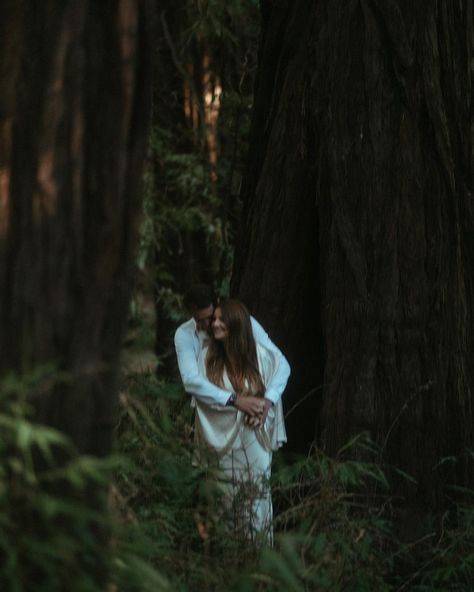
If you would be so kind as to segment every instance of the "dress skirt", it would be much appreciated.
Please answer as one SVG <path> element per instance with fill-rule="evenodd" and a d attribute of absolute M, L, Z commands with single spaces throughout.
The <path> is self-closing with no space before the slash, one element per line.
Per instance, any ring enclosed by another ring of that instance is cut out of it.
<path fill-rule="evenodd" d="M 247 426 L 243 413 L 235 408 L 208 404 L 195 398 L 192 403 L 195 408 L 195 461 L 202 464 L 214 458 L 222 472 L 227 503 L 232 515 L 234 529 L 257 544 L 272 544 L 273 537 L 272 524 L 273 513 L 270 483 L 272 452 L 280 447 L 287 440 L 281 400 L 269 409 L 265 425 L 256 429 Z M 257 350 L 260 373 L 265 385 L 269 383 L 276 366 L 274 358 L 268 351 L 258 345 Z M 226 372 L 224 372 L 224 385 L 229 390 L 233 389 Z M 208 350 L 204 350 L 200 361 L 203 373 L 205 370 L 205 357 Z"/>
<path fill-rule="evenodd" d="M 273 536 L 272 522 L 273 514 L 270 484 L 272 453 L 263 447 L 256 436 L 256 431 L 243 424 L 230 450 L 221 457 L 219 464 L 224 476 L 225 487 L 229 492 L 228 498 L 233 518 L 233 525 L 237 535 L 252 541 L 256 544 L 272 544 Z"/>

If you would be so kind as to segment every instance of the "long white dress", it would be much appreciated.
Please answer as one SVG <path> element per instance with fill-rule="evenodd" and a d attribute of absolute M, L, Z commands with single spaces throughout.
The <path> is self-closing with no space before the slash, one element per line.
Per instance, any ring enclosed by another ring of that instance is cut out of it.
<path fill-rule="evenodd" d="M 234 407 L 224 407 L 220 405 L 209 405 L 195 398 L 194 402 L 196 411 L 195 422 L 195 441 L 198 462 L 208 462 L 210 451 L 224 474 L 228 500 L 232 510 L 234 526 L 243 535 L 257 543 L 272 543 L 272 504 L 269 480 L 271 473 L 272 452 L 276 450 L 287 441 L 281 400 L 269 409 L 265 425 L 257 429 L 248 427 L 244 421 L 245 415 Z M 271 352 L 257 343 L 257 354 L 259 370 L 265 386 L 269 384 L 277 368 L 278 361 Z M 204 348 L 198 362 L 201 370 L 205 374 L 205 361 L 208 348 Z M 224 386 L 230 392 L 233 388 L 225 371 L 224 376 Z"/>

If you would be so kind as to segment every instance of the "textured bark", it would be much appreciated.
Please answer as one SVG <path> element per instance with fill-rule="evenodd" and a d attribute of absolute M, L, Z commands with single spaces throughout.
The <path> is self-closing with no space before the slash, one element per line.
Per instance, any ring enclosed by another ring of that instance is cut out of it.
<path fill-rule="evenodd" d="M 98 2 L 55 0 L 40 2 L 11 0 L 0 4 L 0 221 L 0 372 L 15 371 L 23 375 L 40 365 L 54 364 L 65 379 L 34 398 L 38 419 L 69 433 L 80 451 L 101 454 L 109 452 L 117 394 L 118 357 L 127 315 L 139 211 L 138 186 L 145 149 L 151 100 L 149 32 L 150 13 L 146 2 L 135 0 L 102 0 Z"/>
<path fill-rule="evenodd" d="M 236 256 L 233 287 L 273 332 L 293 364 L 294 381 L 286 399 L 287 409 L 309 390 L 322 384 L 322 404 L 319 416 L 291 415 L 288 423 L 298 445 L 315 435 L 312 426 L 321 421 L 318 437 L 330 451 L 335 451 L 353 434 L 367 429 L 381 448 L 381 459 L 415 476 L 418 485 L 397 483 L 396 492 L 437 504 L 444 480 L 469 483 L 467 461 L 458 462 L 456 473 L 447 475 L 431 469 L 443 457 L 460 454 L 473 445 L 473 292 L 474 214 L 472 192 L 472 81 L 473 15 L 471 1 L 410 3 L 400 0 L 375 0 L 320 2 L 300 0 L 293 2 L 262 2 L 264 22 L 248 172 L 243 192 L 246 204 Z"/>

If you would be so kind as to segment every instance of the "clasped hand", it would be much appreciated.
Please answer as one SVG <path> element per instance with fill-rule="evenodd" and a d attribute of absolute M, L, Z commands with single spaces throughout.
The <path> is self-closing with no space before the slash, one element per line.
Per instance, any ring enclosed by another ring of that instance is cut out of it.
<path fill-rule="evenodd" d="M 238 393 L 235 405 L 241 411 L 245 414 L 245 424 L 252 428 L 257 428 L 263 426 L 265 422 L 271 404 L 270 400 L 250 395 L 248 396 L 244 396 Z"/>

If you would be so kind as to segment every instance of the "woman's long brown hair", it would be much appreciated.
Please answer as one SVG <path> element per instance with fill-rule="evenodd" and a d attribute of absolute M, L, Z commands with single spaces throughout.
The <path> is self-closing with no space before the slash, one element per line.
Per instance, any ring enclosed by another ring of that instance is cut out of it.
<path fill-rule="evenodd" d="M 263 396 L 265 389 L 258 367 L 256 344 L 253 335 L 250 317 L 249 313 L 244 304 L 234 298 L 220 302 L 217 308 L 221 310 L 222 320 L 228 330 L 228 334 L 225 340 L 221 341 L 213 339 L 210 344 L 206 360 L 207 375 L 210 381 L 219 386 L 224 387 L 223 378 L 224 368 L 226 369 L 231 383 L 235 392 L 241 394 L 251 394 L 255 396 Z"/>

